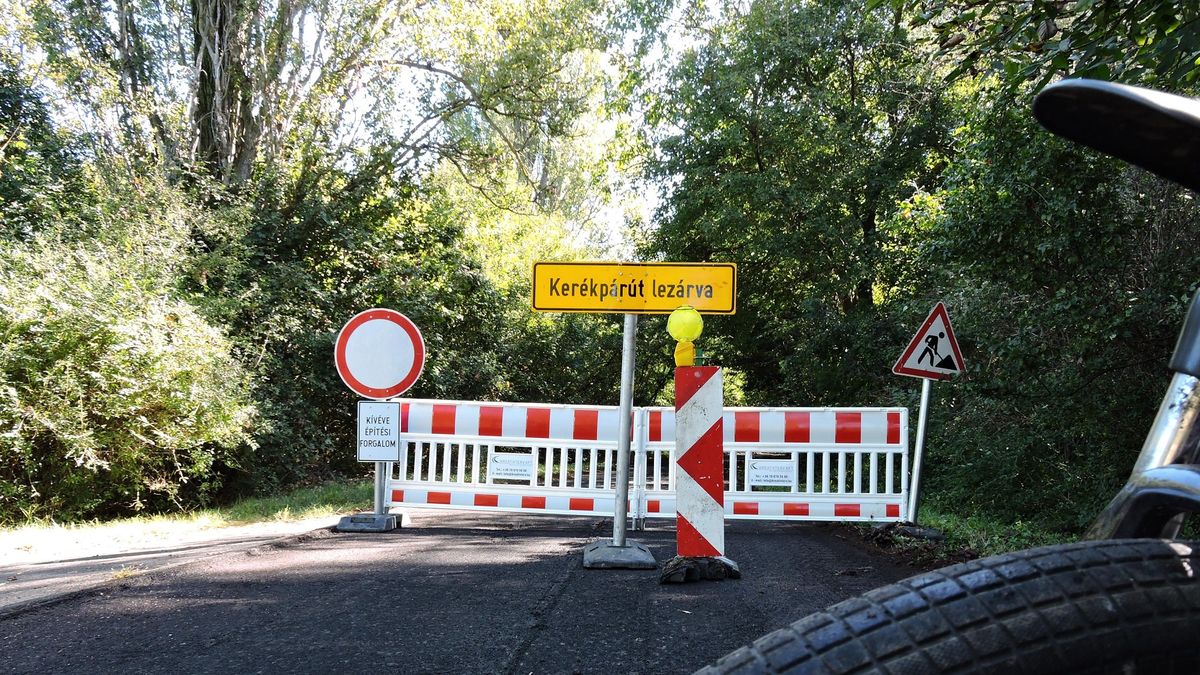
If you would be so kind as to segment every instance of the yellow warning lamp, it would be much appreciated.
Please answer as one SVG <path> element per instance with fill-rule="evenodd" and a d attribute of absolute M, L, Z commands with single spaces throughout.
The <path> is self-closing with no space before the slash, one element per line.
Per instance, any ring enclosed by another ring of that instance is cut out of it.
<path fill-rule="evenodd" d="M 699 312 L 693 307 L 689 305 L 683 305 L 672 312 L 668 318 L 667 329 L 672 338 L 678 341 L 674 352 L 675 366 L 690 366 L 695 364 L 695 349 L 693 342 L 701 335 L 703 328 L 703 319 Z"/>

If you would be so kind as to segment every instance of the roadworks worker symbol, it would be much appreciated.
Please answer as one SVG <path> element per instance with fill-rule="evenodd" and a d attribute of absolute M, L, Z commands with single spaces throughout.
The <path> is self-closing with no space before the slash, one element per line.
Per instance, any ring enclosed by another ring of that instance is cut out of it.
<path fill-rule="evenodd" d="M 946 380 L 962 371 L 964 362 L 947 313 L 943 303 L 938 302 L 892 369 L 895 374 L 931 379 Z"/>

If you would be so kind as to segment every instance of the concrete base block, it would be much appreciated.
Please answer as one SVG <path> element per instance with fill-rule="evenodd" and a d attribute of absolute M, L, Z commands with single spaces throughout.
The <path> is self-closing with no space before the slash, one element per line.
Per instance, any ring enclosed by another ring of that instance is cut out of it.
<path fill-rule="evenodd" d="M 335 528 L 337 532 L 387 532 L 398 528 L 397 516 L 392 514 L 357 514 L 348 516 L 343 516 Z"/>
<path fill-rule="evenodd" d="M 626 546 L 622 547 L 614 546 L 611 540 L 603 540 L 587 545 L 584 550 L 584 558 L 583 567 L 591 569 L 654 569 L 658 566 L 652 553 L 644 544 L 631 540 L 626 540 Z"/>
<path fill-rule="evenodd" d="M 737 563 L 725 557 L 688 557 L 676 556 L 665 564 L 660 575 L 660 584 L 673 583 L 682 583 L 695 581 L 710 580 L 741 579 L 741 574 Z"/>

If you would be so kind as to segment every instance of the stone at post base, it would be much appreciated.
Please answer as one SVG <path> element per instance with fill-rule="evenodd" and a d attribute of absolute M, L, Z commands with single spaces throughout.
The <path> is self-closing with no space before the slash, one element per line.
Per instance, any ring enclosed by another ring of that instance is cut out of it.
<path fill-rule="evenodd" d="M 910 522 L 888 522 L 874 524 L 867 538 L 878 544 L 891 544 L 897 534 L 918 539 L 939 543 L 945 540 L 945 535 L 940 531 L 934 528 L 916 525 Z"/>
<path fill-rule="evenodd" d="M 657 563 L 651 551 L 644 545 L 639 542 L 631 540 L 626 540 L 626 546 L 622 547 L 614 546 L 612 540 L 601 540 L 585 546 L 583 566 L 590 569 L 657 569 Z"/>
<path fill-rule="evenodd" d="M 913 524 L 901 524 L 896 528 L 901 534 L 920 539 L 936 542 L 940 542 L 945 540 L 945 535 L 940 531 L 934 528 L 926 527 Z"/>
<path fill-rule="evenodd" d="M 385 532 L 394 530 L 408 524 L 406 515 L 386 514 L 363 513 L 341 517 L 334 529 L 338 532 Z"/>
<path fill-rule="evenodd" d="M 693 557 L 677 556 L 665 563 L 660 574 L 660 584 L 689 582 L 707 580 L 741 579 L 741 574 L 737 563 L 726 557 Z"/>

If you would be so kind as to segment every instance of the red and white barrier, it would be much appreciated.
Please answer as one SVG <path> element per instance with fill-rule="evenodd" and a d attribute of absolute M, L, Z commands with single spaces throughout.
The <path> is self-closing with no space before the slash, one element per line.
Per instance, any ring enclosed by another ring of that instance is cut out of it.
<path fill-rule="evenodd" d="M 908 481 L 908 445 L 907 410 L 900 408 L 821 409 L 750 409 L 726 408 L 723 416 L 725 457 L 725 518 L 740 519 L 847 521 L 904 521 Z M 673 462 L 675 426 L 675 411 L 653 408 L 646 412 L 646 488 L 643 494 L 644 517 L 670 517 L 675 513 L 676 474 Z M 788 479 L 763 485 L 755 468 L 762 462 L 787 462 L 791 474 Z"/>
<path fill-rule="evenodd" d="M 402 433 L 458 436 L 465 437 L 594 441 L 601 440 L 615 443 L 618 429 L 618 409 L 609 407 L 584 407 L 553 405 L 497 404 L 445 402 L 413 402 L 402 404 Z"/>
<path fill-rule="evenodd" d="M 684 557 L 716 557 L 724 555 L 724 521 L 723 380 L 720 368 L 712 366 L 686 366 L 676 368 L 675 378 L 676 398 L 676 424 L 675 449 L 678 471 L 676 483 L 677 555 Z"/>
<path fill-rule="evenodd" d="M 402 433 L 477 437 L 617 441 L 618 409 L 614 407 L 588 407 L 536 404 L 437 402 L 413 402 L 402 403 Z M 835 445 L 900 444 L 903 409 L 731 409 L 723 410 L 723 438 L 726 442 Z M 648 442 L 673 442 L 676 423 L 674 410 L 651 407 L 648 419 Z"/>
<path fill-rule="evenodd" d="M 612 516 L 616 481 L 617 407 L 412 400 L 401 401 L 401 461 L 390 465 L 387 492 L 390 507 L 450 508 Z M 723 512 L 728 519 L 897 521 L 905 518 L 908 478 L 907 410 L 900 408 L 823 409 L 819 408 L 726 408 L 721 415 Z M 634 409 L 629 514 L 635 518 L 675 516 L 677 503 L 676 410 L 660 408 Z M 764 485 L 759 463 L 787 464 L 790 479 Z"/>
<path fill-rule="evenodd" d="M 723 414 L 723 440 L 728 443 L 843 445 L 896 445 L 901 443 L 902 419 L 906 411 L 901 409 L 750 409 L 726 408 Z M 673 442 L 676 424 L 674 410 L 650 408 L 648 422 L 648 441 L 653 442 Z"/>
<path fill-rule="evenodd" d="M 410 488 L 406 490 L 392 490 L 390 495 L 393 502 L 413 506 L 421 505 L 471 509 L 475 508 L 510 511 L 525 511 L 565 515 L 598 515 L 613 516 L 615 498 L 575 497 L 564 495 L 532 495 L 500 490 L 423 490 Z"/>

